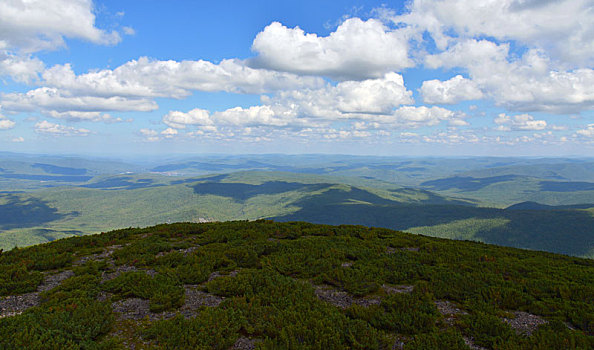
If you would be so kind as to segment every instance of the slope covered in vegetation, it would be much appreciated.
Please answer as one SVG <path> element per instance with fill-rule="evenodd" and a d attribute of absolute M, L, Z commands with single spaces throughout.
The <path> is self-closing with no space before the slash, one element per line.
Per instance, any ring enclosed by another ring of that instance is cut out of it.
<path fill-rule="evenodd" d="M 377 187 L 389 185 L 392 189 L 400 187 L 378 181 L 361 179 L 339 179 L 323 176 L 268 172 L 242 172 L 231 174 L 223 174 L 194 178 L 177 178 L 155 175 L 123 175 L 102 177 L 82 187 L 58 187 L 23 193 L 0 193 L 0 249 L 37 244 L 69 236 L 95 233 L 132 226 L 149 226 L 165 222 L 187 222 L 241 220 L 250 220 L 287 215 L 301 209 L 296 203 L 304 199 L 320 195 L 325 198 L 325 193 L 341 192 L 343 201 L 365 201 L 372 205 L 406 203 L 426 204 L 463 203 L 459 201 L 439 196 L 426 191 L 409 189 L 405 191 L 393 192 Z"/>
<path fill-rule="evenodd" d="M 116 348 L 281 349 L 477 349 L 589 349 L 594 347 L 594 261 L 463 241 L 452 241 L 363 226 L 328 226 L 298 222 L 284 223 L 258 221 L 218 223 L 161 225 L 143 229 L 125 229 L 98 235 L 70 238 L 28 248 L 2 252 L 0 259 L 0 349 L 112 349 Z"/>
<path fill-rule="evenodd" d="M 473 201 L 439 195 L 430 191 L 400 187 L 376 180 L 259 171 L 212 175 L 194 178 L 174 178 L 155 175 L 124 175 L 104 177 L 83 187 L 61 187 L 25 193 L 0 193 L 0 249 L 10 249 L 15 246 L 24 246 L 66 237 L 93 233 L 132 226 L 144 227 L 164 222 L 190 222 L 268 219 L 280 221 L 304 221 L 325 224 L 353 224 L 388 228 L 444 238 L 476 240 L 487 243 L 594 258 L 594 216 L 587 208 L 593 205 L 563 206 L 513 206 L 507 209 L 477 207 Z"/>

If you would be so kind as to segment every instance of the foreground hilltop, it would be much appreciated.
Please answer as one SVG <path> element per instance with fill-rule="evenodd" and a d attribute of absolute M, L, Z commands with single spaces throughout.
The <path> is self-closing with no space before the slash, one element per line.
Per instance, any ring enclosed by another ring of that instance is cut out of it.
<path fill-rule="evenodd" d="M 116 348 L 285 349 L 589 349 L 594 347 L 594 261 L 547 253 L 506 248 L 466 241 L 452 241 L 363 226 L 328 226 L 297 222 L 240 222 L 162 225 L 141 229 L 126 229 L 95 235 L 65 239 L 24 249 L 15 249 L 0 254 L 0 349 L 112 349 Z"/>

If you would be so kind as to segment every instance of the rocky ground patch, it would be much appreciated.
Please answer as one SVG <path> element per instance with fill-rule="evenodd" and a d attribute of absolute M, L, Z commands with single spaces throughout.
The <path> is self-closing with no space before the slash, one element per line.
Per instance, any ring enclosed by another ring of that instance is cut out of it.
<path fill-rule="evenodd" d="M 548 323 L 549 322 L 539 316 L 531 314 L 526 312 L 518 311 L 513 311 L 514 318 L 503 318 L 503 321 L 509 324 L 511 328 L 515 330 L 518 334 L 530 336 L 540 325 Z"/>
<path fill-rule="evenodd" d="M 47 273 L 44 278 L 44 281 L 38 286 L 36 291 L 19 295 L 0 297 L 0 318 L 14 316 L 18 315 L 30 308 L 40 304 L 40 299 L 39 294 L 42 292 L 48 291 L 60 285 L 65 280 L 75 275 L 70 269 L 56 273 Z"/>

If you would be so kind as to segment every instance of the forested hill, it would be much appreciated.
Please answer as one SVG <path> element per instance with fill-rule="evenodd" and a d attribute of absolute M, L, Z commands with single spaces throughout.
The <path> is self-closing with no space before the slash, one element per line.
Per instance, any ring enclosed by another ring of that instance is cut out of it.
<path fill-rule="evenodd" d="M 376 180 L 356 178 L 341 178 L 277 172 L 249 171 L 188 178 L 176 178 L 154 175 L 128 175 L 106 176 L 81 187 L 58 187 L 22 193 L 0 193 L 0 249 L 8 250 L 15 246 L 21 247 L 75 235 L 89 234 L 132 226 L 143 227 L 165 222 L 189 222 L 268 219 L 279 221 L 304 221 L 322 224 L 352 224 L 388 228 L 437 237 L 479 241 L 493 244 L 553 252 L 583 257 L 594 258 L 594 209 L 592 204 L 553 206 L 526 203 L 513 206 L 506 209 L 478 206 L 475 201 L 457 197 L 444 196 L 426 190 L 402 187 Z"/>
<path fill-rule="evenodd" d="M 281 223 L 260 220 L 197 224 L 183 223 L 138 229 L 126 229 L 95 235 L 69 238 L 27 248 L 0 253 L 0 349 L 413 349 L 594 349 L 594 261 L 555 254 L 507 248 L 467 241 L 455 241 L 360 226 L 330 226 L 297 222 Z"/>

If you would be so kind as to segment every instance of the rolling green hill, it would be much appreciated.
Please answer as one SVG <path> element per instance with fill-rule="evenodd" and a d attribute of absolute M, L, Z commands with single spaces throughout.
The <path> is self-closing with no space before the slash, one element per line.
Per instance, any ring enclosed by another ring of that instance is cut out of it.
<path fill-rule="evenodd" d="M 594 203 L 594 182 L 576 181 L 546 180 L 532 176 L 518 175 L 500 175 L 488 177 L 456 176 L 432 180 L 421 183 L 420 187 L 447 196 L 461 196 L 478 200 L 484 203 L 504 207 L 526 201 L 531 201 L 553 206 L 570 205 L 589 203 Z"/>
<path fill-rule="evenodd" d="M 588 206 L 523 208 L 513 207 L 502 209 L 476 206 L 476 201 L 443 196 L 429 191 L 400 187 L 373 179 L 331 177 L 319 175 L 274 172 L 249 171 L 190 178 L 169 177 L 156 174 L 100 176 L 80 187 L 58 187 L 23 193 L 0 193 L 0 247 L 5 249 L 39 243 L 70 236 L 101 232 L 116 228 L 149 226 L 163 222 L 189 221 L 194 222 L 270 218 L 281 221 L 306 221 L 324 224 L 354 224 L 395 229 L 439 237 L 474 240 L 508 246 L 541 250 L 586 257 L 594 257 L 594 217 Z"/>
<path fill-rule="evenodd" d="M 16 245 L 21 246 L 39 243 L 76 234 L 96 233 L 116 228 L 153 225 L 162 222 L 187 221 L 222 221 L 238 219 L 254 219 L 285 215 L 301 209 L 293 204 L 301 199 L 335 189 L 341 192 L 350 193 L 352 186 L 338 182 L 333 178 L 299 174 L 262 172 L 242 172 L 231 174 L 179 179 L 158 175 L 124 175 L 101 177 L 83 187 L 59 187 L 23 193 L 0 193 L 0 248 L 8 249 Z M 372 187 L 356 187 L 359 195 L 351 198 L 355 201 L 367 198 L 376 204 L 383 203 L 449 203 L 448 199 L 424 191 L 408 190 L 388 190 Z M 374 185 L 381 183 L 375 180 L 349 179 L 354 183 Z M 464 203 L 459 200 L 452 203 Z"/>
<path fill-rule="evenodd" d="M 594 347 L 594 261 L 465 241 L 452 241 L 363 226 L 326 226 L 300 222 L 282 223 L 261 220 L 254 222 L 240 222 L 160 225 L 143 229 L 127 229 L 96 235 L 70 238 L 22 249 L 0 253 L 0 349 L 8 349 L 364 349 L 590 349 Z"/>

